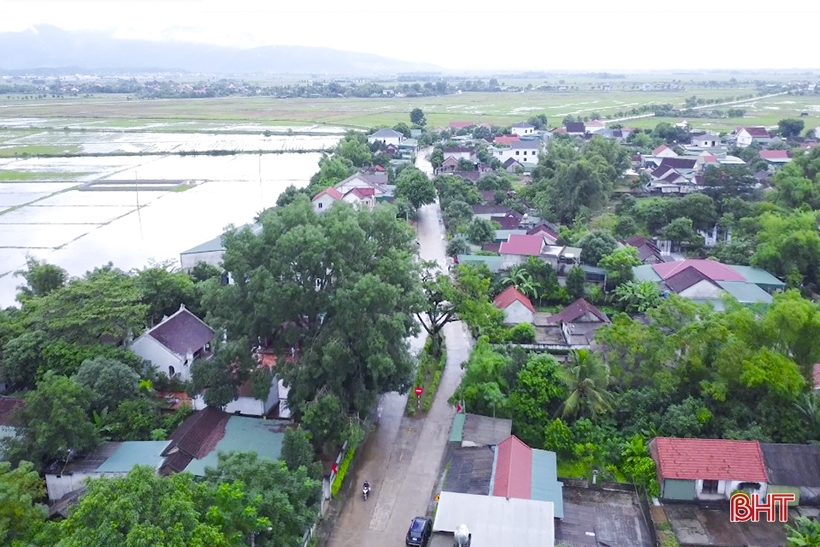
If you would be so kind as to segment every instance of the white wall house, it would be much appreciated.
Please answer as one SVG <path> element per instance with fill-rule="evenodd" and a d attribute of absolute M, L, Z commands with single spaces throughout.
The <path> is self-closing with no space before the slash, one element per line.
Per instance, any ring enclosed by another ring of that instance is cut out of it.
<path fill-rule="evenodd" d="M 228 404 L 223 410 L 227 413 L 261 417 L 268 416 L 272 409 L 278 406 L 280 402 L 279 393 L 280 393 L 278 376 L 274 376 L 268 396 L 264 401 L 256 398 L 253 394 L 250 382 L 250 380 L 238 388 L 238 398 Z M 204 397 L 201 393 L 193 399 L 193 405 L 195 410 L 204 410 L 207 406 L 204 401 Z"/>
<path fill-rule="evenodd" d="M 721 146 L 720 137 L 716 135 L 712 134 L 703 134 L 701 135 L 697 135 L 691 138 L 691 145 L 698 147 L 705 148 L 715 148 Z"/>
<path fill-rule="evenodd" d="M 743 128 L 739 129 L 736 136 L 737 142 L 737 146 L 743 148 L 747 147 L 754 143 L 765 145 L 771 141 L 771 137 L 766 129 L 762 127 L 751 127 L 747 128 Z"/>
<path fill-rule="evenodd" d="M 527 136 L 534 135 L 535 127 L 527 123 L 520 123 L 512 126 L 511 129 L 512 134 L 518 136 Z"/>
<path fill-rule="evenodd" d="M 510 143 L 510 148 L 493 148 L 493 154 L 502 164 L 511 158 L 520 163 L 537 164 L 541 147 L 539 141 L 519 141 Z"/>
<path fill-rule="evenodd" d="M 474 162 L 476 158 L 474 150 L 470 148 L 464 147 L 454 147 L 452 148 L 447 148 L 443 149 L 443 156 L 445 160 L 451 156 L 457 160 L 463 159 L 469 161 Z"/>
<path fill-rule="evenodd" d="M 387 173 L 368 174 L 359 172 L 352 175 L 333 187 L 343 195 L 355 188 L 373 188 L 375 192 L 376 197 L 381 197 L 385 192 L 388 181 Z"/>
<path fill-rule="evenodd" d="M 221 262 L 225 251 L 221 235 L 207 242 L 180 253 L 180 261 L 182 270 L 187 272 L 194 268 L 200 262 L 218 267 L 221 266 Z"/>
<path fill-rule="evenodd" d="M 404 139 L 403 135 L 391 129 L 381 129 L 368 137 L 368 142 L 373 145 L 377 142 L 383 142 L 385 146 L 390 145 L 398 146 Z"/>
<path fill-rule="evenodd" d="M 214 331 L 182 305 L 178 311 L 149 330 L 131 343 L 130 350 L 149 362 L 169 378 L 177 377 L 184 382 L 190 379 L 190 367 L 197 358 L 211 358 L 210 344 L 214 336 Z"/>
<path fill-rule="evenodd" d="M 510 287 L 495 298 L 494 305 L 504 313 L 504 324 L 516 325 L 522 323 L 532 323 L 534 318 L 535 309 L 531 302 L 528 298 L 513 287 Z"/>
<path fill-rule="evenodd" d="M 355 207 L 372 211 L 376 205 L 375 192 L 373 188 L 354 188 L 345 194 L 342 199 L 345 202 L 349 203 Z"/>
<path fill-rule="evenodd" d="M 765 499 L 768 488 L 768 483 L 753 483 L 748 481 L 726 480 L 718 480 L 714 481 L 706 480 L 697 480 L 695 490 L 697 499 L 703 501 L 711 501 L 728 500 L 735 491 L 741 490 L 741 485 L 743 485 L 742 490 L 752 495 L 756 495 L 761 499 Z M 758 485 L 758 488 L 751 487 L 752 483 Z M 715 489 L 715 483 L 717 483 L 717 487 Z"/>
<path fill-rule="evenodd" d="M 685 289 L 679 292 L 678 295 L 685 298 L 701 300 L 701 299 L 708 300 L 721 298 L 724 290 L 708 280 L 704 279 Z"/>
<path fill-rule="evenodd" d="M 320 214 L 330 209 L 335 203 L 343 198 L 342 193 L 334 187 L 330 187 L 324 190 L 315 195 L 312 200 L 313 209 L 315 213 Z"/>

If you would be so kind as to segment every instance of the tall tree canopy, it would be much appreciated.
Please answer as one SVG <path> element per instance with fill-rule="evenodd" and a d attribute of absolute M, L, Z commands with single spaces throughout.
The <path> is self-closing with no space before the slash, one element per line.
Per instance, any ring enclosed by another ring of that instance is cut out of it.
<path fill-rule="evenodd" d="M 317 216 L 306 198 L 301 197 L 286 207 L 268 210 L 259 217 L 263 228 L 259 235 L 247 230 L 226 233 L 224 265 L 235 283 L 223 286 L 213 283 L 202 295 L 212 323 L 226 328 L 229 338 L 260 342 L 280 355 L 281 371 L 290 388 L 289 401 L 297 414 L 320 393 L 334 394 L 342 401 L 344 413 L 356 414 L 368 411 L 380 393 L 407 388 L 413 366 L 405 338 L 419 331 L 413 315 L 422 302 L 413 231 L 395 217 L 395 211 L 386 206 L 371 212 L 340 206 Z"/>

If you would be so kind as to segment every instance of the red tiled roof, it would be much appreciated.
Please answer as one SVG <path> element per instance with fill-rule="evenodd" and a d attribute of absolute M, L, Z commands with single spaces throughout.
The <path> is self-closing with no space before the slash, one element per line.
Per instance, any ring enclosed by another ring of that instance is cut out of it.
<path fill-rule="evenodd" d="M 760 444 L 756 441 L 742 441 L 714 439 L 670 438 L 659 437 L 650 441 L 650 449 L 658 468 L 658 474 L 661 479 L 701 480 L 729 480 L 767 483 L 768 478 Z"/>
<path fill-rule="evenodd" d="M 513 302 L 518 301 L 534 313 L 536 311 L 530 300 L 523 294 L 514 287 L 511 286 L 497 296 L 493 302 L 498 309 L 503 310 L 510 306 Z"/>
<path fill-rule="evenodd" d="M 544 242 L 542 237 L 532 235 L 510 234 L 508 241 L 501 244 L 500 251 L 501 254 L 536 256 L 540 255 Z"/>
<path fill-rule="evenodd" d="M 759 154 L 761 158 L 768 160 L 785 159 L 789 159 L 788 150 L 761 150 Z"/>
<path fill-rule="evenodd" d="M 670 149 L 665 145 L 660 145 L 660 146 L 653 150 L 652 155 L 656 156 L 664 151 Z"/>
<path fill-rule="evenodd" d="M 360 199 L 364 199 L 366 198 L 375 196 L 375 188 L 365 188 L 357 187 L 347 192 L 346 196 L 352 194 Z"/>
<path fill-rule="evenodd" d="M 547 236 L 553 243 L 560 237 L 559 234 L 549 227 L 544 224 L 541 224 L 527 231 L 527 235 L 532 235 Z"/>
<path fill-rule="evenodd" d="M 596 119 L 591 121 L 586 124 L 587 127 L 605 127 L 605 124 L 599 120 Z"/>
<path fill-rule="evenodd" d="M 582 298 L 575 301 L 560 312 L 547 318 L 547 324 L 573 323 L 588 313 L 598 318 L 601 322 L 608 323 L 610 322 L 607 316 L 596 307 Z"/>
<path fill-rule="evenodd" d="M 745 127 L 740 130 L 746 129 L 745 130 L 750 136 L 758 138 L 769 138 L 770 136 L 767 130 L 763 127 Z"/>
<path fill-rule="evenodd" d="M 512 142 L 520 141 L 520 138 L 516 135 L 504 135 L 502 136 L 496 136 L 493 142 L 497 144 L 508 145 Z"/>
<path fill-rule="evenodd" d="M 660 264 L 656 264 L 652 266 L 655 272 L 665 281 L 680 272 L 690 267 L 694 268 L 700 272 L 707 278 L 713 281 L 747 281 L 744 277 L 730 267 L 714 260 L 698 260 L 693 259 L 689 260 L 671 262 Z"/>
<path fill-rule="evenodd" d="M 497 452 L 494 479 L 494 485 L 492 495 L 509 498 L 530 499 L 532 487 L 532 449 L 513 435 L 498 444 L 496 448 Z"/>
<path fill-rule="evenodd" d="M 24 399 L 20 398 L 4 397 L 0 397 L 0 425 L 5 426 L 11 426 L 15 425 L 16 410 L 22 410 L 25 405 Z"/>
<path fill-rule="evenodd" d="M 311 201 L 315 201 L 325 195 L 328 195 L 334 199 L 338 200 L 342 199 L 343 195 L 337 189 L 333 187 L 329 187 L 316 194 Z"/>

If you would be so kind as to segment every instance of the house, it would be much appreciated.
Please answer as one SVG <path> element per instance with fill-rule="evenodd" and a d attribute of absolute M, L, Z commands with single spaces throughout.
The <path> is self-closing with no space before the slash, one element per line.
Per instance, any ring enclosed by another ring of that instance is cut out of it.
<path fill-rule="evenodd" d="M 672 438 L 656 437 L 649 442 L 649 451 L 656 464 L 661 499 L 671 501 L 711 501 L 728 500 L 734 492 L 739 490 L 765 498 L 767 493 L 768 477 L 760 444 L 756 441 L 743 441 L 716 439 Z"/>
<path fill-rule="evenodd" d="M 342 201 L 349 203 L 355 207 L 358 208 L 372 211 L 376 207 L 375 188 L 353 188 L 343 196 Z"/>
<path fill-rule="evenodd" d="M 5 397 L 0 397 L 0 461 L 2 461 L 3 451 L 3 441 L 16 437 L 19 433 L 21 424 L 19 414 L 25 406 L 25 400 L 21 398 Z"/>
<path fill-rule="evenodd" d="M 767 130 L 763 127 L 742 127 L 737 129 L 736 138 L 736 143 L 738 147 L 744 148 L 749 146 L 752 144 L 757 144 L 763 146 L 767 145 L 771 140 L 771 136 Z"/>
<path fill-rule="evenodd" d="M 222 268 L 222 259 L 225 253 L 224 240 L 223 242 L 224 235 L 220 235 L 213 239 L 180 253 L 180 260 L 182 271 L 190 272 L 199 262 L 201 262 Z M 262 226 L 258 224 L 241 226 L 236 230 L 250 229 L 254 234 L 258 235 L 262 230 Z"/>
<path fill-rule="evenodd" d="M 545 245 L 544 239 L 538 236 L 513 234 L 509 236 L 509 240 L 501 244 L 499 252 L 502 259 L 502 269 L 507 269 L 513 266 L 525 263 L 530 256 L 539 257 Z"/>
<path fill-rule="evenodd" d="M 476 255 L 458 255 L 456 258 L 456 264 L 468 264 L 485 265 L 491 272 L 496 273 L 502 270 L 503 258 L 500 256 Z"/>
<path fill-rule="evenodd" d="M 545 242 L 549 245 L 555 245 L 560 236 L 555 230 L 543 223 L 532 228 L 527 231 L 527 235 L 537 235 L 544 238 Z"/>
<path fill-rule="evenodd" d="M 512 134 L 516 136 L 529 136 L 534 134 L 535 128 L 533 125 L 526 123 L 519 123 L 512 126 L 511 129 Z"/>
<path fill-rule="evenodd" d="M 547 318 L 546 324 L 560 327 L 566 342 L 569 346 L 589 348 L 593 343 L 595 332 L 601 327 L 610 323 L 609 319 L 604 313 L 584 299 L 580 298 L 560 312 Z"/>
<path fill-rule="evenodd" d="M 531 448 L 513 435 L 497 445 L 493 485 L 491 495 L 509 499 L 523 499 L 554 503 L 554 518 L 563 519 L 563 484 L 557 480 L 557 460 L 554 452 Z"/>
<path fill-rule="evenodd" d="M 413 156 L 417 154 L 419 148 L 418 141 L 415 139 L 409 138 L 411 139 L 404 139 L 397 145 L 398 151 L 402 154 L 406 156 Z"/>
<path fill-rule="evenodd" d="M 701 148 L 716 148 L 721 146 L 721 141 L 719 136 L 711 133 L 703 133 L 699 134 L 693 135 L 690 138 L 690 145 Z"/>
<path fill-rule="evenodd" d="M 511 157 L 504 162 L 503 163 L 503 167 L 507 173 L 517 173 L 524 170 L 524 166 L 519 162 Z"/>
<path fill-rule="evenodd" d="M 189 311 L 181 304 L 179 310 L 139 337 L 130 344 L 131 351 L 148 361 L 169 378 L 177 377 L 184 382 L 190 379 L 190 367 L 196 359 L 211 359 L 211 342 L 215 335 L 214 330 Z"/>
<path fill-rule="evenodd" d="M 606 127 L 604 123 L 599 120 L 595 119 L 585 124 L 585 128 L 586 132 L 596 134 L 602 130 Z"/>
<path fill-rule="evenodd" d="M 476 162 L 475 150 L 471 148 L 467 147 L 452 147 L 448 148 L 443 148 L 443 156 L 445 160 L 451 157 L 455 158 L 457 160 L 463 159 L 472 163 Z"/>
<path fill-rule="evenodd" d="M 795 495 L 795 501 L 789 505 L 814 506 L 820 506 L 820 446 L 815 445 L 760 443 L 768 479 L 768 493 L 791 493 Z"/>
<path fill-rule="evenodd" d="M 343 195 L 355 188 L 374 188 L 377 199 L 391 194 L 391 186 L 388 185 L 388 178 L 387 174 L 383 172 L 370 174 L 359 172 L 352 175 L 346 179 L 333 186 Z"/>
<path fill-rule="evenodd" d="M 673 169 L 680 173 L 692 173 L 697 167 L 697 158 L 664 157 L 659 165 L 658 170 L 669 169 Z"/>
<path fill-rule="evenodd" d="M 439 172 L 445 172 L 443 173 L 449 172 L 451 173 L 457 171 L 459 167 L 459 160 L 452 156 L 448 156 L 443 162 L 440 168 L 439 167 Z"/>
<path fill-rule="evenodd" d="M 380 143 L 385 146 L 392 145 L 398 147 L 400 143 L 404 140 L 404 136 L 400 133 L 391 129 L 384 128 L 377 131 L 368 137 L 368 143 L 372 145 L 378 143 Z"/>
<path fill-rule="evenodd" d="M 787 150 L 761 150 L 759 154 L 761 158 L 767 161 L 770 165 L 779 166 L 792 161 Z"/>
<path fill-rule="evenodd" d="M 462 412 L 456 412 L 453 421 L 449 442 L 460 448 L 473 447 L 487 447 L 497 445 L 510 436 L 512 428 L 512 420 L 490 417 Z"/>
<path fill-rule="evenodd" d="M 479 163 L 478 168 L 478 172 L 483 174 L 484 173 L 490 173 L 494 171 L 494 169 L 492 165 L 491 164 Z"/>
<path fill-rule="evenodd" d="M 254 392 L 252 380 L 248 379 L 237 388 L 237 398 L 227 404 L 223 409 L 228 414 L 262 417 L 266 417 L 272 414 L 272 411 L 280 409 L 280 385 L 281 381 L 278 375 L 274 373 L 267 395 L 262 399 L 258 398 Z M 276 363 L 276 355 L 269 353 L 257 352 L 253 354 L 259 366 L 273 371 Z M 198 410 L 204 410 L 208 407 L 204 400 L 204 392 L 193 399 L 193 409 Z"/>
<path fill-rule="evenodd" d="M 205 467 L 216 467 L 218 452 L 244 451 L 257 453 L 260 458 L 276 460 L 280 457 L 284 431 L 294 425 L 290 421 L 268 420 L 232 415 L 217 409 L 209 407 L 194 413 L 189 417 L 171 434 L 168 444 L 162 453 L 164 459 L 159 468 L 160 474 L 166 475 L 186 471 L 200 477 L 204 476 Z"/>
<path fill-rule="evenodd" d="M 540 141 L 524 140 L 511 142 L 509 148 L 494 148 L 493 153 L 494 157 L 503 163 L 510 159 L 513 159 L 522 164 L 537 164 L 541 146 Z"/>
<path fill-rule="evenodd" d="M 570 269 L 576 265 L 580 265 L 581 248 L 558 245 L 545 245 L 542 251 L 541 259 L 552 266 L 560 276 L 566 275 Z"/>
<path fill-rule="evenodd" d="M 665 145 L 661 145 L 652 151 L 652 156 L 658 158 L 674 158 L 679 157 L 677 153 L 669 147 Z"/>
<path fill-rule="evenodd" d="M 147 465 L 158 471 L 164 460 L 162 453 L 172 441 L 127 441 L 125 442 L 106 442 L 93 452 L 85 457 L 67 464 L 59 463 L 57 468 L 47 471 L 45 475 L 46 487 L 49 501 L 54 502 L 73 492 L 86 488 L 85 479 L 109 478 L 126 476 L 137 465 Z"/>
<path fill-rule="evenodd" d="M 522 219 L 522 215 L 516 211 L 506 206 L 500 205 L 477 205 L 473 207 L 473 211 L 474 217 L 486 220 L 491 220 L 492 217 L 501 215 L 505 216 L 514 217 L 520 220 Z"/>
<path fill-rule="evenodd" d="M 458 121 L 449 123 L 449 128 L 457 131 L 463 129 L 474 127 L 476 124 L 473 122 Z"/>
<path fill-rule="evenodd" d="M 586 133 L 586 128 L 583 122 L 573 122 L 565 124 L 566 134 L 573 136 L 578 136 L 583 137 Z"/>
<path fill-rule="evenodd" d="M 727 293 L 743 304 L 767 304 L 772 302 L 771 292 L 785 289 L 784 283 L 764 270 L 748 266 L 728 265 L 712 260 L 702 260 L 688 259 L 678 261 L 638 266 L 632 269 L 636 280 L 657 282 L 661 292 L 673 292 L 684 298 L 689 298 L 699 302 L 710 302 L 718 308 L 722 307 L 721 297 Z"/>
<path fill-rule="evenodd" d="M 534 315 L 536 311 L 529 298 L 512 286 L 511 286 L 498 295 L 493 302 L 496 308 L 504 312 L 504 323 L 514 325 L 522 323 L 532 323 Z"/>
<path fill-rule="evenodd" d="M 518 231 L 521 222 L 521 218 L 511 214 L 507 215 L 499 216 L 492 216 L 490 219 L 491 222 L 498 223 L 500 227 L 497 231 Z M 499 243 L 507 240 L 506 235 L 502 240 L 498 241 Z M 526 231 L 522 232 L 526 235 Z"/>
<path fill-rule="evenodd" d="M 664 262 L 659 248 L 654 242 L 641 236 L 634 236 L 625 241 L 627 245 L 634 247 L 638 250 L 638 257 L 643 264 L 655 264 Z"/>
<path fill-rule="evenodd" d="M 314 212 L 318 214 L 328 210 L 337 202 L 343 199 L 344 195 L 334 187 L 329 187 L 319 192 L 313 197 L 312 201 Z"/>
<path fill-rule="evenodd" d="M 513 142 L 517 142 L 521 140 L 517 134 L 512 135 L 507 135 L 497 136 L 493 139 L 493 143 L 498 145 L 509 146 Z"/>

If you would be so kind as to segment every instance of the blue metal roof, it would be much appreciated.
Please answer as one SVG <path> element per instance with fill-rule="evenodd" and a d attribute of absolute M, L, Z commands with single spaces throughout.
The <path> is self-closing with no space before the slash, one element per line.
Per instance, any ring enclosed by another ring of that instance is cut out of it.
<path fill-rule="evenodd" d="M 535 500 L 552 502 L 554 505 L 554 514 L 555 518 L 562 519 L 564 514 L 563 509 L 563 483 L 557 480 L 557 457 L 555 452 L 548 451 L 537 449 L 532 449 L 532 474 L 531 499 Z"/>

